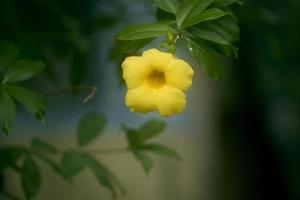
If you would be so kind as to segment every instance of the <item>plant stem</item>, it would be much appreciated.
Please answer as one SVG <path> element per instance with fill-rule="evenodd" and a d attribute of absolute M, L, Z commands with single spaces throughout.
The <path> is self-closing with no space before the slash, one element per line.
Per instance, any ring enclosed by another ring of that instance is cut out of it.
<path fill-rule="evenodd" d="M 84 103 L 86 103 L 92 99 L 95 96 L 98 89 L 98 87 L 96 86 L 92 86 L 80 84 L 80 85 L 69 86 L 67 87 L 52 91 L 47 92 L 43 93 L 50 96 L 63 94 L 69 92 L 85 90 L 85 91 L 89 91 L 89 93 L 83 100 Z"/>
<path fill-rule="evenodd" d="M 116 148 L 114 149 L 95 149 L 85 150 L 84 152 L 90 153 L 93 154 L 115 154 L 122 153 L 126 153 L 130 150 L 127 148 Z"/>
<path fill-rule="evenodd" d="M 78 150 L 79 151 L 84 153 L 99 154 L 111 154 L 126 153 L 130 150 L 126 147 L 122 148 L 118 148 L 104 149 L 94 149 Z M 36 148 L 32 148 L 31 147 L 30 152 L 34 154 L 39 153 L 46 153 L 55 155 L 54 154 L 56 153 L 52 153 L 44 149 L 40 148 L 41 149 Z M 60 149 L 58 150 L 57 150 L 56 154 L 63 154 L 64 152 L 64 150 Z M 75 150 L 77 150 L 76 148 Z"/>

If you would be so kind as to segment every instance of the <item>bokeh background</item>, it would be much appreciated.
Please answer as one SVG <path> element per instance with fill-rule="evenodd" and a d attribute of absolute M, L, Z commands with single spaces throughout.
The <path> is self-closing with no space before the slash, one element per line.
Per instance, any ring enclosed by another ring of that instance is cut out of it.
<path fill-rule="evenodd" d="M 219 81 L 211 80 L 179 45 L 176 55 L 186 60 L 193 66 L 195 73 L 192 87 L 188 92 L 188 104 L 186 110 L 180 115 L 165 119 L 155 113 L 145 114 L 131 113 L 124 105 L 125 86 L 120 82 L 120 64 L 112 57 L 114 36 L 128 24 L 149 22 L 155 20 L 155 8 L 150 0 L 88 0 L 84 1 L 76 0 L 0 0 L 0 39 L 8 39 L 20 45 L 22 56 L 42 59 L 48 64 L 45 73 L 26 84 L 48 96 L 47 124 L 42 125 L 19 107 L 17 119 L 9 136 L 0 136 L 1 145 L 15 143 L 28 144 L 32 136 L 37 136 L 64 148 L 76 146 L 75 135 L 77 122 L 83 114 L 92 111 L 101 112 L 107 119 L 108 125 L 103 136 L 92 143 L 92 147 L 99 148 L 122 147 L 126 145 L 125 135 L 121 130 L 122 123 L 135 128 L 152 117 L 166 121 L 168 126 L 164 134 L 158 140 L 176 149 L 183 156 L 183 162 L 154 156 L 155 167 L 147 177 L 141 167 L 130 154 L 103 155 L 98 157 L 116 174 L 127 189 L 127 194 L 119 199 L 138 200 L 196 200 L 203 199 L 207 200 L 300 199 L 300 63 L 299 58 L 300 36 L 300 0 L 280 0 L 244 0 L 242 7 L 237 7 L 236 12 L 241 30 L 241 41 L 239 45 L 239 59 L 226 62 L 225 77 Z M 64 181 L 47 166 L 41 163 L 43 178 L 42 187 L 36 199 L 75 199 L 111 199 L 110 193 L 99 185 L 90 172 L 86 171 L 77 176 L 72 184 Z M 58 92 L 70 84 L 84 84 L 98 87 L 98 92 L 90 102 L 83 104 L 82 100 L 90 91 L 79 91 L 75 93 Z M 7 171 L 5 187 L 12 193 L 22 197 L 22 192 L 18 178 L 13 171 Z M 160 46 L 154 42 L 145 48 Z"/>

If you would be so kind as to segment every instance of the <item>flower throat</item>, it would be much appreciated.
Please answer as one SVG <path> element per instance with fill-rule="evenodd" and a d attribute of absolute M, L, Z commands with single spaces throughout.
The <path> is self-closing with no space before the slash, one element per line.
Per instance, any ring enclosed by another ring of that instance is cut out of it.
<path fill-rule="evenodd" d="M 153 71 L 148 75 L 147 80 L 150 86 L 156 88 L 162 87 L 166 82 L 165 78 L 165 74 L 162 72 L 155 70 Z"/>

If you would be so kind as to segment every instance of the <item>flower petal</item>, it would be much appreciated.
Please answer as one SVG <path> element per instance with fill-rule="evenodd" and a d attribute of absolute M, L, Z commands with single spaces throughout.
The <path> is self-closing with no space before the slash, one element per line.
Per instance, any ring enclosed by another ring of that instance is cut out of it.
<path fill-rule="evenodd" d="M 142 57 L 147 60 L 150 64 L 153 70 L 157 70 L 163 72 L 166 70 L 169 63 L 175 59 L 171 53 L 162 52 L 156 49 L 150 49 L 148 50 L 143 52 Z"/>
<path fill-rule="evenodd" d="M 145 84 L 137 88 L 128 90 L 126 95 L 125 100 L 126 105 L 130 108 L 131 111 L 136 112 L 145 112 L 152 111 L 156 109 L 156 104 L 155 106 L 156 101 L 157 97 L 156 99 L 155 89 L 149 87 Z"/>
<path fill-rule="evenodd" d="M 157 101 L 156 104 L 158 110 L 161 116 L 163 116 L 167 117 L 172 115 L 178 113 L 182 112 L 184 109 L 186 104 L 186 100 L 185 95 L 182 91 L 176 88 L 166 86 L 161 88 L 156 91 L 157 95 L 156 96 Z"/>
<path fill-rule="evenodd" d="M 123 71 L 123 78 L 125 81 L 128 89 L 132 89 L 141 86 L 150 72 L 151 69 L 149 64 L 146 60 L 141 57 L 135 56 L 130 56 L 132 57 L 128 57 L 123 61 L 122 65 Z"/>
<path fill-rule="evenodd" d="M 175 87 L 183 91 L 186 91 L 191 85 L 192 84 L 193 70 L 188 63 L 180 59 L 176 59 L 169 64 L 168 68 L 165 73 L 166 77 L 166 81 L 167 85 Z"/>

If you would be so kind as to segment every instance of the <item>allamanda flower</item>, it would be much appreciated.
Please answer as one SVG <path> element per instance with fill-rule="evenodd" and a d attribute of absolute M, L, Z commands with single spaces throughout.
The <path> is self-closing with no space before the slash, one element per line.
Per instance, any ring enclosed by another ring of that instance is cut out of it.
<path fill-rule="evenodd" d="M 161 52 L 156 49 L 151 49 L 143 52 L 142 56 L 131 56 L 126 58 L 122 64 L 123 72 L 123 79 L 125 80 L 128 90 L 125 99 L 126 105 L 134 112 L 148 112 L 157 110 L 161 115 L 166 117 L 183 111 L 186 104 L 186 98 L 184 93 L 192 84 L 193 71 L 189 64 L 183 60 L 175 58 L 171 53 Z"/>

